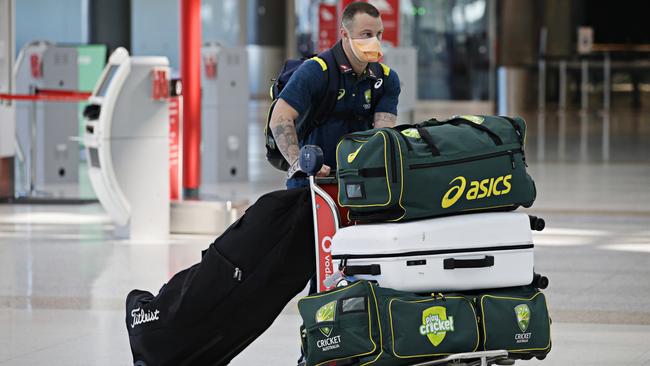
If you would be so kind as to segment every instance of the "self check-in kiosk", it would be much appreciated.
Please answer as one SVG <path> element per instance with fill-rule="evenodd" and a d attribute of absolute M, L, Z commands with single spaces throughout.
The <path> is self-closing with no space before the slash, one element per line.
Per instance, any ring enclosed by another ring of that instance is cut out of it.
<path fill-rule="evenodd" d="M 131 57 L 126 49 L 118 48 L 111 56 L 84 112 L 85 124 L 84 142 L 89 164 L 90 181 L 100 202 L 115 223 L 118 236 L 139 240 L 159 239 L 168 237 L 170 212 L 169 173 L 169 125 L 168 88 L 169 63 L 167 57 Z"/>
<path fill-rule="evenodd" d="M 80 111 L 105 62 L 106 47 L 101 45 L 77 44 L 58 44 L 46 41 L 33 41 L 23 47 L 17 57 L 14 73 L 15 82 L 11 92 L 0 99 L 16 106 L 15 120 L 12 116 L 12 126 L 3 139 L 11 138 L 11 149 L 16 151 L 15 178 L 16 200 L 54 201 L 63 202 L 82 193 L 79 186 L 80 147 L 78 142 L 80 134 Z M 11 132 L 15 124 L 15 133 Z"/>
<path fill-rule="evenodd" d="M 22 176 L 21 180 L 25 190 L 55 193 L 67 186 L 76 187 L 79 177 L 79 144 L 72 139 L 77 137 L 79 128 L 78 107 L 76 103 L 65 103 L 41 101 L 16 103 L 16 134 L 18 145 L 23 157 L 22 166 L 17 166 L 17 177 Z M 69 45 L 59 45 L 45 41 L 34 41 L 22 48 L 17 58 L 15 70 L 15 94 L 34 95 L 37 89 L 58 90 L 78 90 L 78 63 L 76 47 Z"/>
<path fill-rule="evenodd" d="M 245 48 L 237 47 L 223 47 L 216 43 L 208 43 L 201 48 L 202 59 L 201 75 L 202 93 L 202 154 L 201 158 L 202 184 L 230 182 L 243 182 L 248 180 L 248 110 L 249 90 L 247 53 Z"/>

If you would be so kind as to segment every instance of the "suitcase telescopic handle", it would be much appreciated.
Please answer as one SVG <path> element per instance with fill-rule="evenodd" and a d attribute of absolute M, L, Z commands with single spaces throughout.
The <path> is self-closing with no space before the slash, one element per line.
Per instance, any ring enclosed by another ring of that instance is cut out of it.
<path fill-rule="evenodd" d="M 485 268 L 494 266 L 494 256 L 486 256 L 481 259 L 464 259 L 448 258 L 443 260 L 443 266 L 445 270 L 451 270 L 461 268 Z"/>

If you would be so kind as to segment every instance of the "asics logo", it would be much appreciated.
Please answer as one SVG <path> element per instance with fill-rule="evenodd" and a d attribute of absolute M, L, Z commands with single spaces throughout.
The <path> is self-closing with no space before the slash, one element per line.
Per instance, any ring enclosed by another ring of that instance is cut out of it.
<path fill-rule="evenodd" d="M 442 199 L 441 206 L 443 208 L 448 208 L 454 205 L 462 197 L 468 185 L 470 186 L 465 196 L 466 200 L 470 201 L 471 200 L 481 199 L 489 197 L 508 194 L 511 190 L 511 182 L 512 174 L 507 174 L 509 175 L 488 178 L 478 181 L 469 181 L 469 185 L 466 178 L 462 176 L 459 176 L 453 179 L 449 184 L 453 185 L 445 194 Z"/>

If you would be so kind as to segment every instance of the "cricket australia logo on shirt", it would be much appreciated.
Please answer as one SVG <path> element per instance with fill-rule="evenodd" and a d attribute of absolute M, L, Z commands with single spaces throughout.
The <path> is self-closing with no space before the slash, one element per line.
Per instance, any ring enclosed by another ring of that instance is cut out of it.
<path fill-rule="evenodd" d="M 420 334 L 427 337 L 430 342 L 436 347 L 443 341 L 447 333 L 448 332 L 454 332 L 454 320 L 452 316 L 447 317 L 446 308 L 441 306 L 434 306 L 424 310 L 422 314 L 422 324 L 419 328 Z"/>
<path fill-rule="evenodd" d="M 371 91 L 372 90 L 368 89 L 364 92 L 365 104 L 363 104 L 363 106 L 364 109 L 370 109 L 371 105 Z"/>
<path fill-rule="evenodd" d="M 333 326 L 329 326 L 321 327 L 320 326 L 319 331 L 327 338 L 317 341 L 317 346 L 323 351 L 328 351 L 334 349 L 340 348 L 341 337 L 340 335 L 332 337 L 330 337 L 333 330 Z M 330 322 L 335 320 L 336 309 L 337 301 L 335 300 L 324 305 L 317 310 L 315 319 L 317 323 L 326 322 Z"/>
<path fill-rule="evenodd" d="M 515 306 L 514 310 L 516 317 L 518 326 L 522 333 L 515 334 L 515 339 L 516 343 L 527 343 L 530 339 L 532 334 L 530 332 L 526 333 L 530 323 L 531 312 L 529 307 L 525 304 L 520 304 Z"/>

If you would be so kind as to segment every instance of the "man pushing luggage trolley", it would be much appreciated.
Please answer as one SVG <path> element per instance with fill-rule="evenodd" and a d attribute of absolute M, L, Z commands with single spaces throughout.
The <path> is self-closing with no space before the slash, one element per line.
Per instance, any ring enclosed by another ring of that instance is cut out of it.
<path fill-rule="evenodd" d="M 524 260 L 523 271 L 531 274 L 521 286 L 491 289 L 505 284 L 484 282 L 474 290 L 455 291 L 455 286 L 467 289 L 466 277 L 502 281 L 502 277 L 488 275 L 492 270 L 499 272 L 504 256 L 529 256 L 531 243 L 522 227 L 542 227 L 543 221 L 509 212 L 475 214 L 507 218 L 510 228 L 484 236 L 465 236 L 457 247 L 440 229 L 451 227 L 449 220 L 467 218 L 471 215 L 421 220 L 403 223 L 377 223 L 353 225 L 327 192 L 336 192 L 336 178 L 315 180 L 313 173 L 319 169 L 318 148 L 304 147 L 300 164 L 292 169 L 310 173 L 310 189 L 283 190 L 264 195 L 203 252 L 201 262 L 175 275 L 155 294 L 135 289 L 127 296 L 125 321 L 135 365 L 226 365 L 269 327 L 289 301 L 299 293 L 318 267 L 319 292 L 300 300 L 299 308 L 303 321 L 301 339 L 306 365 L 406 365 L 459 363 L 483 365 L 515 359 L 544 358 L 550 349 L 550 323 L 544 295 L 537 289 L 546 287 L 545 278 L 533 274 L 530 261 Z M 514 230 L 521 243 L 513 244 L 497 233 Z M 427 250 L 412 250 L 418 241 L 432 244 Z M 448 276 L 445 282 L 433 282 L 441 271 Z M 384 242 L 393 239 L 396 244 L 388 248 Z M 305 244 L 316 238 L 316 246 Z M 356 246 L 365 252 L 351 252 Z"/>

